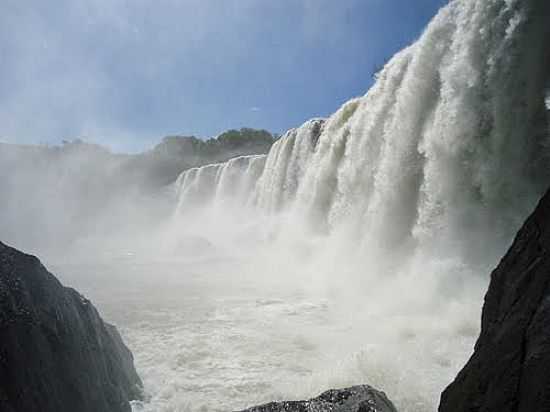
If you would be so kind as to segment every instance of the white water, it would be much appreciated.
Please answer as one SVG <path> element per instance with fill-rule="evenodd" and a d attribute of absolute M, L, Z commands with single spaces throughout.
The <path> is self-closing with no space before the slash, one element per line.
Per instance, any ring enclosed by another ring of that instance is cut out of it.
<path fill-rule="evenodd" d="M 178 210 L 187 211 L 197 205 L 202 206 L 210 203 L 235 202 L 246 205 L 249 196 L 264 167 L 266 155 L 251 155 L 237 157 L 225 162 L 190 169 L 182 173 L 178 178 L 175 184 L 178 198 Z"/>
<path fill-rule="evenodd" d="M 453 2 L 436 16 L 418 42 L 396 55 L 381 72 L 375 85 L 364 97 L 351 100 L 325 122 L 314 120 L 288 132 L 274 145 L 267 158 L 264 171 L 255 188 L 246 172 L 246 187 L 254 190 L 245 199 L 253 198 L 260 213 L 272 214 L 285 209 L 292 211 L 293 224 L 319 232 L 348 231 L 347 237 L 371 250 L 375 241 L 384 250 L 399 248 L 409 244 L 416 249 L 425 248 L 469 257 L 483 245 L 484 253 L 496 257 L 534 204 L 547 182 L 548 139 L 545 110 L 545 84 L 547 72 L 543 60 L 547 48 L 545 12 L 548 7 L 542 0 L 520 1 L 491 0 L 486 2 L 463 0 Z M 181 176 L 194 175 L 193 188 L 230 192 L 234 189 L 217 178 L 214 186 L 205 176 L 231 166 L 231 162 L 225 166 L 213 165 L 186 172 Z M 187 185 L 184 180 L 180 199 L 187 199 Z M 260 174 L 260 164 L 253 175 Z"/>
<path fill-rule="evenodd" d="M 103 268 L 114 287 L 102 291 L 66 275 L 70 282 L 89 294 L 121 328 L 134 353 L 150 400 L 133 408 L 137 411 L 223 411 L 273 399 L 313 396 L 330 387 L 368 383 L 386 391 L 402 412 L 435 411 L 441 392 L 469 356 L 479 327 L 479 314 L 488 274 L 548 182 L 548 130 L 545 98 L 548 68 L 543 61 L 548 49 L 548 2 L 544 0 L 457 0 L 440 11 L 417 42 L 394 57 L 379 74 L 375 86 L 364 96 L 350 101 L 326 121 L 314 120 L 288 132 L 275 144 L 267 157 L 245 157 L 184 172 L 177 182 L 179 201 L 170 234 L 179 237 L 182 254 L 198 243 L 203 257 L 163 268 L 157 263 Z M 130 287 L 125 280 L 117 287 L 117 272 L 133 275 Z"/>
<path fill-rule="evenodd" d="M 297 192 L 300 184 L 309 166 L 310 159 L 312 158 L 325 122 L 321 119 L 315 119 L 307 122 L 299 128 L 290 130 L 281 137 L 273 146 L 269 153 L 261 178 L 254 194 L 258 206 L 264 211 L 270 213 L 278 212 L 286 205 L 291 203 Z"/>

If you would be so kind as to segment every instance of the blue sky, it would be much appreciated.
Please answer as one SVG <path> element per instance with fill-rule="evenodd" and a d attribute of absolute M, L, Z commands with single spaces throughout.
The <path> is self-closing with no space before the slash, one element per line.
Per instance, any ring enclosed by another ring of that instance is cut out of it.
<path fill-rule="evenodd" d="M 118 151 L 134 151 L 146 149 L 170 133 L 209 137 L 229 128 L 254 127 L 280 132 L 300 124 L 309 118 L 329 115 L 349 98 L 366 93 L 371 84 L 373 70 L 400 49 L 416 39 L 430 19 L 447 0 L 71 0 L 42 1 L 3 0 L 0 23 L 0 140 L 24 143 L 54 143 L 78 137 L 107 145 Z"/>

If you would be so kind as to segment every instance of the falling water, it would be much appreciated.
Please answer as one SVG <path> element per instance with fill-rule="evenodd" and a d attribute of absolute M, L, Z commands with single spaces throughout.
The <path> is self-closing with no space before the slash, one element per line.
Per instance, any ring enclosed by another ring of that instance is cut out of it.
<path fill-rule="evenodd" d="M 380 72 L 373 87 L 363 96 L 349 101 L 327 120 L 313 119 L 281 136 L 266 157 L 242 158 L 185 172 L 179 179 L 179 216 L 187 214 L 187 204 L 213 205 L 234 193 L 245 211 L 248 235 L 256 230 L 254 246 L 266 246 L 253 249 L 251 269 L 257 277 L 284 279 L 337 300 L 339 310 L 348 314 L 353 327 L 344 341 L 339 342 L 341 359 L 337 365 L 323 365 L 311 378 L 314 389 L 362 381 L 383 387 L 403 411 L 423 411 L 435 408 L 439 391 L 447 384 L 469 353 L 477 332 L 480 306 L 488 272 L 550 181 L 547 94 L 550 41 L 550 3 L 546 0 L 454 0 L 437 14 L 417 42 L 397 54 Z"/>
<path fill-rule="evenodd" d="M 396 55 L 379 74 L 375 84 L 365 96 L 348 102 L 328 120 L 312 120 L 286 133 L 271 149 L 257 185 L 251 184 L 262 166 L 258 157 L 251 174 L 244 159 L 191 170 L 181 175 L 182 198 L 187 197 L 191 186 L 193 191 L 239 192 L 252 189 L 257 208 L 272 213 L 291 207 L 316 228 L 331 231 L 343 224 L 351 225 L 357 237 L 367 243 L 374 239 L 389 249 L 410 241 L 443 247 L 466 249 L 478 243 L 486 245 L 486 234 L 493 244 L 499 239 L 508 241 L 545 187 L 547 180 L 548 141 L 545 109 L 548 43 L 548 5 L 543 0 L 521 1 L 486 1 L 456 0 L 440 11 L 417 42 Z M 242 187 L 220 178 L 222 170 L 243 171 L 247 183 Z M 236 161 L 245 166 L 234 167 Z"/>
<path fill-rule="evenodd" d="M 178 193 L 178 209 L 183 211 L 194 205 L 203 205 L 213 201 L 224 201 L 231 199 L 246 203 L 263 169 L 266 157 L 265 155 L 238 156 L 225 162 L 190 169 L 182 173 L 178 178 L 175 185 Z"/>

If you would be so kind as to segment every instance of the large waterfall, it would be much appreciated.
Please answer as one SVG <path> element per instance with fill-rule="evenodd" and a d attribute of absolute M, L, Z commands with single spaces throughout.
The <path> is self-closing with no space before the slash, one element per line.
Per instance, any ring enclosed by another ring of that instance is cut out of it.
<path fill-rule="evenodd" d="M 180 204 L 191 196 L 199 200 L 218 198 L 213 194 L 234 193 L 237 198 L 253 202 L 262 213 L 275 213 L 288 208 L 315 231 L 330 232 L 346 224 L 356 240 L 370 247 L 372 241 L 385 248 L 394 248 L 407 244 L 427 244 L 438 249 L 453 247 L 456 253 L 509 240 L 548 182 L 549 142 L 546 123 L 545 90 L 548 73 L 548 4 L 544 0 L 516 1 L 492 0 L 488 1 L 456 0 L 440 11 L 417 42 L 396 55 L 378 75 L 376 83 L 366 95 L 348 102 L 328 120 L 312 120 L 288 132 L 273 146 L 265 162 L 260 158 L 237 158 L 224 165 L 211 165 L 185 172 L 180 178 Z M 243 173 L 242 182 L 234 176 Z"/>
<path fill-rule="evenodd" d="M 358 330 L 349 333 L 350 350 L 363 349 L 334 368 L 338 371 L 318 379 L 330 382 L 338 374 L 347 376 L 352 384 L 364 379 L 387 390 L 403 411 L 422 411 L 435 405 L 437 395 L 469 353 L 478 328 L 479 310 L 488 272 L 550 181 L 550 142 L 546 101 L 550 75 L 550 2 L 546 0 L 454 0 L 440 11 L 415 43 L 393 57 L 378 74 L 374 85 L 364 96 L 350 100 L 326 120 L 315 119 L 287 132 L 275 143 L 266 157 L 241 158 L 188 171 L 180 177 L 178 215 L 185 216 L 191 203 L 207 208 L 233 195 L 239 201 L 239 215 L 217 213 L 215 218 L 240 222 L 231 228 L 243 231 L 237 236 L 254 240 L 253 273 L 268 278 L 288 278 L 306 288 L 321 290 L 329 296 L 343 296 L 342 305 L 354 316 Z M 208 232 L 214 242 L 217 234 Z"/>

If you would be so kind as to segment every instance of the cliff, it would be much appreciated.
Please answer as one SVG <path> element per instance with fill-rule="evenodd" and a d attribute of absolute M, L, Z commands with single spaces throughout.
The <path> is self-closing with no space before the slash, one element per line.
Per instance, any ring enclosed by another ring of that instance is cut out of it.
<path fill-rule="evenodd" d="M 483 306 L 481 331 L 472 356 L 455 380 L 442 394 L 439 412 L 534 412 L 550 410 L 550 327 L 550 211 L 550 191 L 545 195 L 519 232 L 509 250 L 491 275 L 491 281 Z"/>
<path fill-rule="evenodd" d="M 132 355 L 123 342 L 115 327 L 104 322 L 92 304 L 75 290 L 63 286 L 53 275 L 49 273 L 36 257 L 24 254 L 0 242 L 0 412 L 127 412 L 131 410 L 129 401 L 140 397 L 141 382 L 134 368 Z"/>

